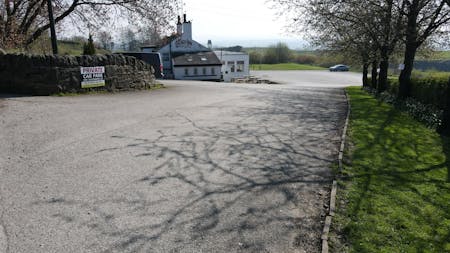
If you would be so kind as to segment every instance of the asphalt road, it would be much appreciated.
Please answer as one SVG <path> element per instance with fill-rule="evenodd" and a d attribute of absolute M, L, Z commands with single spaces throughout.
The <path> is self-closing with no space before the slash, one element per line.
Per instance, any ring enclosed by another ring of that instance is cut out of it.
<path fill-rule="evenodd" d="M 346 87 L 350 85 L 356 86 L 362 84 L 362 76 L 360 73 L 346 72 L 329 72 L 328 70 L 320 71 L 315 70 L 313 71 L 251 71 L 251 75 L 271 80 L 283 84 L 293 84 L 297 86 L 316 87 L 330 87 L 339 88 Z"/>
<path fill-rule="evenodd" d="M 167 88 L 154 91 L 128 92 L 112 94 L 65 97 L 16 97 L 3 95 L 0 104 L 0 252 L 320 252 L 320 233 L 328 199 L 331 176 L 330 167 L 337 157 L 339 137 L 345 114 L 346 106 L 343 89 L 332 87 L 344 77 L 358 83 L 358 75 L 337 73 L 331 76 L 323 72 L 298 72 L 298 82 L 282 85 L 244 85 L 217 83 L 166 81 Z M 305 83 L 313 84 L 317 79 L 329 84 L 328 88 L 305 87 Z"/>

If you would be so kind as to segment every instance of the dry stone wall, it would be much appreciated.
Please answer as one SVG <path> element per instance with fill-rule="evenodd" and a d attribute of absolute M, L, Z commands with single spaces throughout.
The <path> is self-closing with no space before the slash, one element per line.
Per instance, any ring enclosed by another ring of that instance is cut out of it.
<path fill-rule="evenodd" d="M 155 83 L 153 68 L 148 64 L 133 57 L 116 54 L 106 55 L 82 56 L 65 56 L 43 55 L 9 54 L 0 54 L 0 92 L 21 93 L 36 95 L 47 95 L 65 92 L 82 92 L 88 90 L 102 90 L 113 91 L 151 88 Z M 87 89 L 81 88 L 81 77 L 80 67 L 94 67 L 97 66 L 105 66 L 105 86 Z"/>

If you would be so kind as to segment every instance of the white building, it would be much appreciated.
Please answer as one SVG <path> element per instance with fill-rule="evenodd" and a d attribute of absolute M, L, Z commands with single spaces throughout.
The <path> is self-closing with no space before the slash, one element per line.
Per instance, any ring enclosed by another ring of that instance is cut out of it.
<path fill-rule="evenodd" d="M 192 37 L 192 23 L 186 19 L 186 14 L 184 14 L 184 20 L 182 24 L 180 16 L 178 16 L 177 29 L 177 35 L 173 40 L 158 51 L 162 55 L 164 77 L 169 78 L 182 79 L 199 80 L 220 80 L 221 78 L 220 67 L 221 63 L 215 54 L 208 48 L 193 40 Z"/>
<path fill-rule="evenodd" d="M 222 71 L 221 69 L 223 79 L 225 82 L 229 82 L 235 78 L 241 78 L 249 76 L 249 56 L 247 53 L 243 52 L 219 51 L 213 51 L 222 63 Z"/>
<path fill-rule="evenodd" d="M 183 80 L 204 80 L 217 81 L 221 80 L 221 69 L 222 65 L 213 52 L 201 52 L 197 53 L 187 53 L 173 58 L 173 75 L 174 79 Z"/>

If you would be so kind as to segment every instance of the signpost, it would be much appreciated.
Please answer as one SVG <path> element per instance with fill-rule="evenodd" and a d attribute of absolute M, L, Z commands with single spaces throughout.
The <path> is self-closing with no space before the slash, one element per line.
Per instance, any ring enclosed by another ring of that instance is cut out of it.
<path fill-rule="evenodd" d="M 81 88 L 87 88 L 100 87 L 105 86 L 105 67 L 103 66 L 98 66 L 94 67 L 82 67 L 80 68 L 81 76 Z"/>

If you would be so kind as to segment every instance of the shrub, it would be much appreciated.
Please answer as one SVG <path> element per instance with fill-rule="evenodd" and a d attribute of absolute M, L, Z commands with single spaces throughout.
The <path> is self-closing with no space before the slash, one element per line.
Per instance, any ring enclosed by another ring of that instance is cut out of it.
<path fill-rule="evenodd" d="M 268 64 L 287 63 L 291 58 L 292 52 L 286 44 L 280 42 L 265 49 L 263 53 L 262 62 L 264 64 Z"/>
<path fill-rule="evenodd" d="M 350 63 L 346 57 L 342 55 L 331 54 L 331 53 L 322 52 L 319 56 L 316 61 L 316 64 L 322 67 L 323 67 L 327 68 L 337 64 L 350 64 Z"/>
<path fill-rule="evenodd" d="M 90 33 L 89 37 L 88 42 L 83 45 L 83 55 L 94 55 L 96 52 L 95 46 L 93 42 L 92 36 Z"/>
<path fill-rule="evenodd" d="M 411 97 L 412 98 L 423 104 L 429 104 L 435 107 L 440 109 L 444 109 L 446 105 L 446 92 L 448 88 L 449 84 L 449 76 L 440 74 L 439 75 L 429 74 L 423 74 L 421 75 L 414 75 L 411 81 L 412 82 Z M 399 87 L 399 81 L 397 77 L 388 77 L 388 86 L 387 90 L 391 95 L 397 96 Z M 369 83 L 371 82 L 371 78 L 369 76 Z"/>
<path fill-rule="evenodd" d="M 396 77 L 388 77 L 388 86 L 387 91 L 392 94 L 396 96 L 397 96 L 399 89 L 399 79 Z"/>
<path fill-rule="evenodd" d="M 404 102 L 400 104 L 402 110 L 406 112 L 413 117 L 419 121 L 423 123 L 428 127 L 435 129 L 439 127 L 442 123 L 443 110 L 438 109 L 434 106 L 430 104 L 424 104 L 412 98 L 407 98 Z"/>
<path fill-rule="evenodd" d="M 293 62 L 300 64 L 307 64 L 311 65 L 316 63 L 317 59 L 317 57 L 313 55 L 310 55 L 307 54 L 303 55 L 297 55 L 293 56 Z"/>
<path fill-rule="evenodd" d="M 444 108 L 446 104 L 446 92 L 448 88 L 448 78 L 441 78 L 429 76 L 424 78 L 412 78 L 412 85 L 411 96 L 421 102 L 427 104 L 431 104 L 439 108 Z"/>
<path fill-rule="evenodd" d="M 258 51 L 250 51 L 249 54 L 249 58 L 250 64 L 261 64 L 263 60 L 263 53 Z"/>
<path fill-rule="evenodd" d="M 399 83 L 398 78 L 394 77 L 388 77 L 388 89 L 384 92 L 378 94 L 376 90 L 377 89 L 367 88 L 368 91 L 382 101 L 394 105 L 399 109 L 407 113 L 417 120 L 429 127 L 435 129 L 442 125 L 443 115 L 446 104 L 446 94 L 449 84 L 448 78 L 437 78 L 433 76 L 427 76 L 429 77 L 412 78 L 411 83 L 412 87 L 411 96 L 405 100 L 398 100 L 397 98 Z M 369 77 L 369 82 L 371 81 Z"/>

